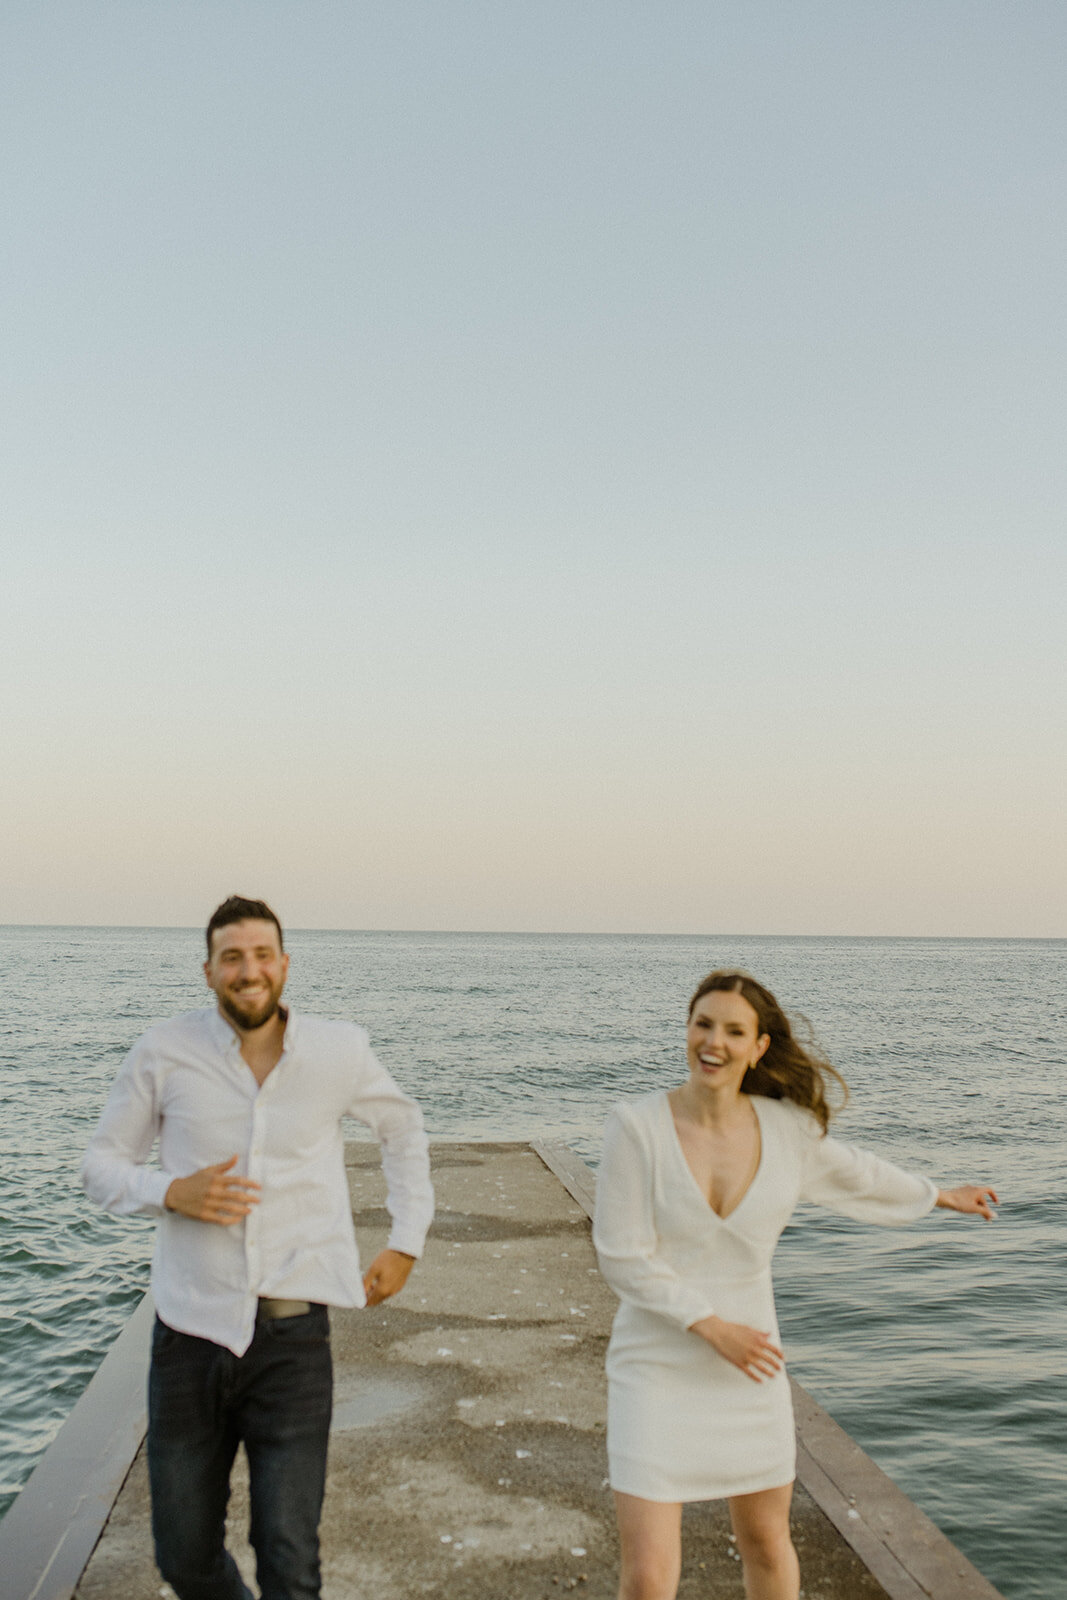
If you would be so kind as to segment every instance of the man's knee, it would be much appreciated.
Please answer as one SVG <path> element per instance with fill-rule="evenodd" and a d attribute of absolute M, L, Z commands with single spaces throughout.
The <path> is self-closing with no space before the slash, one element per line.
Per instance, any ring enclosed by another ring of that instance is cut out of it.
<path fill-rule="evenodd" d="M 325 1485 L 326 1451 L 324 1441 L 320 1447 L 284 1452 L 249 1449 L 251 1514 L 250 1539 L 256 1554 L 257 1574 L 264 1600 L 317 1600 L 321 1590 L 318 1529 Z"/>
<path fill-rule="evenodd" d="M 156 1561 L 161 1573 L 182 1600 L 244 1600 L 248 1593 L 225 1549 L 225 1520 L 229 1489 L 229 1462 L 211 1462 L 211 1471 L 191 1453 L 184 1460 L 182 1451 L 171 1441 L 162 1444 L 150 1434 L 148 1455 L 151 1496 L 151 1518 Z"/>

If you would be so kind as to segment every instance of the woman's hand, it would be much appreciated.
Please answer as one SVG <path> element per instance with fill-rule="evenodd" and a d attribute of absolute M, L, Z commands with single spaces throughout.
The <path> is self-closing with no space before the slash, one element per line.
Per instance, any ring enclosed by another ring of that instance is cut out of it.
<path fill-rule="evenodd" d="M 979 1214 L 986 1220 L 995 1220 L 996 1214 L 990 1203 L 999 1204 L 998 1196 L 990 1186 L 963 1186 L 950 1190 L 939 1190 L 936 1206 L 966 1214 Z"/>
<path fill-rule="evenodd" d="M 784 1355 L 767 1334 L 746 1325 L 726 1321 L 713 1315 L 690 1325 L 690 1330 L 704 1339 L 724 1358 L 756 1382 L 762 1382 L 764 1377 L 775 1377 L 784 1365 Z"/>

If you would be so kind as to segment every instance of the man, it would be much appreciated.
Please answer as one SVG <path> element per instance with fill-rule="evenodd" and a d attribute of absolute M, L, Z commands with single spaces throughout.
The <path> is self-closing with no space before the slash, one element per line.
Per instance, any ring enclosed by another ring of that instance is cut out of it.
<path fill-rule="evenodd" d="M 231 896 L 208 922 L 205 974 L 217 1004 L 154 1027 L 136 1042 L 119 1073 L 82 1165 L 83 1182 L 89 1195 L 112 1213 L 160 1216 L 151 1282 L 156 1308 L 149 1386 L 148 1452 L 156 1562 L 181 1600 L 253 1600 L 223 1542 L 230 1471 L 239 1441 L 244 1443 L 250 1468 L 252 1541 L 263 1600 L 318 1600 L 320 1588 L 318 1537 L 332 1399 L 327 1305 L 377 1304 L 401 1290 L 422 1247 L 434 1207 L 421 1113 L 374 1058 L 365 1030 L 354 1025 L 298 1015 L 280 1003 L 289 965 L 277 916 L 264 902 Z M 361 1279 L 344 1168 L 341 1118 L 348 1113 L 366 1123 L 381 1142 L 392 1227 L 389 1243 Z M 145 1164 L 157 1137 L 161 1171 Z"/>

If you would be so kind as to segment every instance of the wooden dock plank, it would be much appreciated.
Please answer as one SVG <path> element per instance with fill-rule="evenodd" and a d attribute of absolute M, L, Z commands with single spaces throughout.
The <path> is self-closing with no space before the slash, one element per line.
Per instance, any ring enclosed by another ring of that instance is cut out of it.
<path fill-rule="evenodd" d="M 105 1525 L 146 1430 L 146 1382 L 154 1308 L 147 1294 L 134 1312 L 0 1525 L 0 1600 L 69 1600 Z"/>

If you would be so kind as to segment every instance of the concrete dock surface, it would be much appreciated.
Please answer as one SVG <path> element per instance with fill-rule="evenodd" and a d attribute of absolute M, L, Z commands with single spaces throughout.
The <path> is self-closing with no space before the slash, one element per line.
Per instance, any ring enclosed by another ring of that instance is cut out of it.
<path fill-rule="evenodd" d="M 437 1143 L 432 1151 L 439 1212 L 424 1256 L 398 1299 L 376 1309 L 331 1312 L 336 1377 L 334 1426 L 322 1536 L 324 1600 L 407 1600 L 418 1595 L 463 1600 L 547 1600 L 571 1591 L 593 1600 L 616 1600 L 617 1546 L 606 1461 L 604 1356 L 616 1301 L 597 1272 L 588 1223 L 594 1175 L 563 1148 L 493 1143 Z M 798 1482 L 793 1519 L 805 1600 L 994 1600 L 997 1592 L 800 1389 L 801 1453 L 815 1496 Z M 152 1562 L 144 1446 L 123 1479 L 103 1531 L 77 1581 L 25 1593 L 85 1600 L 151 1600 L 171 1594 Z M 685 1508 L 682 1597 L 743 1600 L 741 1574 L 724 1503 Z M 356 1142 L 346 1152 L 360 1253 L 367 1262 L 385 1242 L 388 1222 L 377 1146 Z M 230 1548 L 254 1589 L 254 1557 L 247 1543 L 247 1477 L 239 1457 L 230 1509 Z"/>

